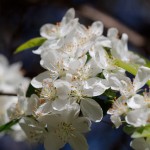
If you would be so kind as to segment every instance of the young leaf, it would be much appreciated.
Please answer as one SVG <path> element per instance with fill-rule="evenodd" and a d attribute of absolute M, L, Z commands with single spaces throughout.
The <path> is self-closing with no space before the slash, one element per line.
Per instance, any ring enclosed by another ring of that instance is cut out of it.
<path fill-rule="evenodd" d="M 37 38 L 33 38 L 23 44 L 18 47 L 14 53 L 15 53 L 15 54 L 25 50 L 31 48 L 42 45 L 46 40 L 46 38 L 40 37 L 35 37 Z"/>
<path fill-rule="evenodd" d="M 115 61 L 115 65 L 124 69 L 130 73 L 134 75 L 136 75 L 137 71 L 139 66 L 135 64 L 131 64 L 130 62 L 130 64 L 126 62 L 121 61 L 123 60 L 116 59 Z"/>
<path fill-rule="evenodd" d="M 15 119 L 5 124 L 0 126 L 0 132 L 7 130 L 8 130 L 14 125 L 19 122 L 20 119 Z"/>
<path fill-rule="evenodd" d="M 123 127 L 123 131 L 127 134 L 131 135 L 136 129 L 135 127 L 128 125 L 127 125 Z"/>

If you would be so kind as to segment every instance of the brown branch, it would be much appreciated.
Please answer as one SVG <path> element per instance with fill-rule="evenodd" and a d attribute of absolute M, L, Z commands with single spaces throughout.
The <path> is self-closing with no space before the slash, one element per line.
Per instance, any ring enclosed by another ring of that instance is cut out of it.
<path fill-rule="evenodd" d="M 4 93 L 0 92 L 0 96 L 17 96 L 17 94 L 13 93 Z"/>

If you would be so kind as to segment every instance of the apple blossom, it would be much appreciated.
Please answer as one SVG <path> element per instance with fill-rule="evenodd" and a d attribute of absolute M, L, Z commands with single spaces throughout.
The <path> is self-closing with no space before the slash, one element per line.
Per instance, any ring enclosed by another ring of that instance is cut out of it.
<path fill-rule="evenodd" d="M 144 59 L 143 59 L 139 56 L 128 50 L 127 42 L 128 40 L 128 35 L 124 33 L 122 35 L 121 39 L 118 38 L 118 30 L 115 28 L 110 28 L 108 31 L 107 35 L 108 37 L 111 41 L 112 46 L 111 53 L 113 57 L 114 55 L 114 57 L 126 62 L 130 62 L 138 64 L 143 65 L 146 63 Z"/>

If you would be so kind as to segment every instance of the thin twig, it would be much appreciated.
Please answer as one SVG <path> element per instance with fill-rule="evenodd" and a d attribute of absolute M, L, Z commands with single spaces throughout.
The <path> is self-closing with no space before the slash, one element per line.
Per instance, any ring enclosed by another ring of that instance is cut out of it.
<path fill-rule="evenodd" d="M 0 92 L 0 96 L 17 96 L 17 94 L 13 93 L 4 93 Z"/>
<path fill-rule="evenodd" d="M 98 20 L 102 21 L 107 29 L 108 28 L 115 26 L 113 27 L 116 27 L 120 32 L 121 33 L 127 33 L 129 37 L 129 41 L 135 45 L 139 47 L 145 46 L 146 44 L 147 39 L 141 35 L 134 31 L 130 29 L 126 26 L 119 22 L 119 21 L 104 13 L 99 10 L 87 5 L 83 5 L 82 8 L 81 6 L 78 13 L 83 16 L 90 19 L 95 21 Z"/>

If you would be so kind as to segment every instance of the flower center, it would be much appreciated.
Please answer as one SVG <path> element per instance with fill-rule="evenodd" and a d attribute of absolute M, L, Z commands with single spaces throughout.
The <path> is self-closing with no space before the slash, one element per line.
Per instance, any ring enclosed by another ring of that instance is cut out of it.
<path fill-rule="evenodd" d="M 71 89 L 71 94 L 70 95 L 75 98 L 77 103 L 80 103 L 81 99 L 84 99 L 82 93 L 82 91 L 76 88 L 72 90 Z"/>
<path fill-rule="evenodd" d="M 57 125 L 57 129 L 55 130 L 55 134 L 57 134 L 57 135 L 62 141 L 67 142 L 70 137 L 74 136 L 73 131 L 76 129 L 71 125 L 73 124 L 64 123 L 66 122 L 62 122 Z"/>
<path fill-rule="evenodd" d="M 44 82 L 44 86 L 42 90 L 40 95 L 41 97 L 42 98 L 48 100 L 53 100 L 51 101 L 55 100 L 56 96 L 56 87 L 54 87 L 53 83 L 49 82 Z"/>
<path fill-rule="evenodd" d="M 124 99 L 119 100 L 121 99 L 116 99 L 113 104 L 112 108 L 108 110 L 110 111 L 110 112 L 114 114 L 121 115 L 127 112 L 128 108 L 124 100 Z"/>
<path fill-rule="evenodd" d="M 121 82 L 124 88 L 121 90 L 121 94 L 125 96 L 125 97 L 129 97 L 135 94 L 134 87 L 132 83 L 128 83 L 123 80 Z"/>

